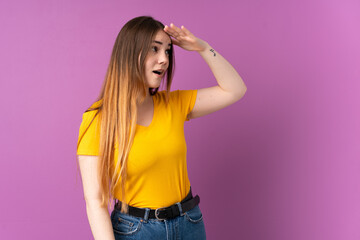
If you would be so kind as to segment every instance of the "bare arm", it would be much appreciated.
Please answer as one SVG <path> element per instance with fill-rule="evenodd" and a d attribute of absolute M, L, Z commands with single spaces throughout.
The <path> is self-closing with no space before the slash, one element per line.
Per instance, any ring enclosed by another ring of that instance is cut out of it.
<path fill-rule="evenodd" d="M 183 25 L 180 29 L 173 24 L 169 26 L 165 26 L 164 31 L 168 33 L 172 38 L 172 42 L 182 48 L 189 51 L 197 51 L 207 63 L 216 78 L 218 85 L 206 88 L 198 89 L 195 104 L 192 112 L 188 114 L 188 118 L 191 119 L 203 116 L 219 110 L 228 106 L 236 102 L 242 98 L 247 90 L 247 88 L 241 77 L 229 62 L 217 52 L 206 42 L 201 39 L 196 37 L 187 29 Z"/>
<path fill-rule="evenodd" d="M 99 160 L 97 156 L 89 156 L 79 155 L 78 158 L 81 174 L 86 205 L 87 216 L 91 229 L 93 236 L 95 240 L 100 239 L 115 240 L 112 227 L 110 216 L 107 207 L 101 207 L 101 194 L 99 182 L 97 176 L 97 172 L 98 164 L 97 164 Z"/>
<path fill-rule="evenodd" d="M 219 87 L 224 91 L 232 94 L 236 96 L 237 95 L 239 99 L 246 93 L 247 87 L 238 73 L 228 61 L 221 55 L 212 48 L 208 43 L 203 41 L 204 45 L 205 46 L 203 50 L 198 50 L 199 54 L 201 55 L 208 65 L 213 73 L 217 81 Z"/>
<path fill-rule="evenodd" d="M 247 88 L 245 84 L 240 76 L 230 63 L 211 47 L 206 41 L 204 50 L 198 51 L 199 53 L 208 64 L 215 77 L 217 81 L 218 85 L 206 88 L 198 89 L 196 100 L 194 107 L 191 113 L 189 113 L 188 118 L 191 119 L 201 117 L 224 108 L 236 102 L 242 98 L 247 90 Z"/>

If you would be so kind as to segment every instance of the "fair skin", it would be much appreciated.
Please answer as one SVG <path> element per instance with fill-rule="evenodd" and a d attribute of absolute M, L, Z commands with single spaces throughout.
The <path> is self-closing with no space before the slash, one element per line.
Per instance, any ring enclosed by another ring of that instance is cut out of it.
<path fill-rule="evenodd" d="M 82 181 L 83 184 L 84 196 L 86 204 L 86 210 L 88 219 L 94 239 L 98 239 L 115 240 L 112 227 L 110 216 L 107 207 L 101 206 L 101 191 L 99 182 L 97 177 L 98 165 L 98 156 L 85 156 L 79 155 L 78 158 Z"/>
<path fill-rule="evenodd" d="M 214 86 L 207 88 L 198 89 L 196 100 L 193 110 L 188 115 L 189 119 L 201 117 L 226 107 L 241 99 L 244 95 L 247 89 L 242 79 L 229 62 L 228 62 L 206 42 L 196 37 L 187 29 L 183 26 L 179 28 L 171 24 L 156 34 L 154 40 L 162 44 L 154 42 L 154 46 L 157 46 L 156 51 L 152 48 L 146 60 L 145 73 L 146 81 L 149 87 L 157 88 L 160 85 L 163 75 L 158 75 L 152 72 L 155 70 L 163 70 L 167 69 L 169 62 L 167 55 L 170 41 L 174 44 L 188 51 L 195 51 L 199 53 L 209 66 L 214 75 L 218 84 Z M 78 156 L 79 163 L 83 185 L 86 208 L 88 218 L 94 239 L 106 239 L 115 240 L 109 214 L 108 209 L 101 206 L 101 194 L 100 185 L 97 176 L 97 168 L 98 156 Z M 144 102 L 138 106 L 138 124 L 146 126 L 151 123 L 153 115 L 153 105 L 152 98 L 148 92 Z"/>
<path fill-rule="evenodd" d="M 172 43 L 186 50 L 198 52 L 206 62 L 212 71 L 217 82 L 217 85 L 211 87 L 198 89 L 198 91 L 194 107 L 187 118 L 192 119 L 207 115 L 224 108 L 236 102 L 242 98 L 247 90 L 247 88 L 241 77 L 228 61 L 225 59 L 206 42 L 201 39 L 196 37 L 187 29 L 183 25 L 180 29 L 173 24 L 169 26 L 165 26 L 164 31 L 159 31 L 155 38 L 156 42 L 161 42 L 164 44 L 157 44 L 159 48 L 159 52 L 151 56 L 151 65 L 155 68 L 167 68 L 169 59 L 165 57 L 169 42 L 167 34 L 171 36 Z M 146 99 L 144 102 L 144 107 L 139 106 L 138 115 L 138 124 L 146 126 L 150 124 L 152 120 L 153 110 L 153 105 L 150 94 L 147 94 Z M 147 80 L 151 87 L 156 87 L 160 86 L 161 79 L 148 71 L 146 77 Z M 153 69 L 149 67 L 149 70 Z"/>
<path fill-rule="evenodd" d="M 171 40 L 169 36 L 163 31 L 161 30 L 156 33 L 152 43 L 151 48 L 148 53 L 145 60 L 145 79 L 147 88 L 157 88 L 159 87 L 169 65 L 169 52 L 171 48 Z M 148 126 L 151 122 L 153 117 L 153 110 L 154 108 L 152 98 L 149 92 L 146 90 L 146 96 L 144 102 L 138 105 L 138 110 L 137 108 L 138 115 L 137 124 L 144 126 Z M 161 74 L 154 73 L 153 71 L 156 71 Z"/>

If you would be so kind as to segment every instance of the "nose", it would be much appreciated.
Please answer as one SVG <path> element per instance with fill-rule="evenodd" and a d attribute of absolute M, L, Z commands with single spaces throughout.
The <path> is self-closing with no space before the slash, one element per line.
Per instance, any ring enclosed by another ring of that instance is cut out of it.
<path fill-rule="evenodd" d="M 166 53 L 165 52 L 161 52 L 163 53 L 159 54 L 159 56 L 158 60 L 159 64 L 164 64 L 164 65 L 168 64 L 169 60 L 169 59 Z"/>

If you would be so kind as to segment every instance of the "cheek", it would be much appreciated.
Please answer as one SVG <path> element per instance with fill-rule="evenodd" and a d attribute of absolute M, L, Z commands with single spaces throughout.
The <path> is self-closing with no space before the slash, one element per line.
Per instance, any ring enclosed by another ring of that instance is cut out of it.
<path fill-rule="evenodd" d="M 148 57 L 146 58 L 144 63 L 146 68 L 148 69 L 152 69 L 151 68 L 153 64 L 153 61 L 151 57 Z"/>
<path fill-rule="evenodd" d="M 151 68 L 151 65 L 148 59 L 144 62 L 144 69 L 147 73 Z"/>

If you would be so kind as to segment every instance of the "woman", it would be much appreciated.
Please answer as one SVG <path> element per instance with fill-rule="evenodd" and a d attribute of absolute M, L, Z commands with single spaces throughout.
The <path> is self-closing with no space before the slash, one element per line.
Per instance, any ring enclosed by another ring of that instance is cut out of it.
<path fill-rule="evenodd" d="M 181 239 L 206 239 L 205 230 L 199 205 L 199 196 L 192 196 L 186 163 L 186 145 L 184 135 L 184 122 L 215 112 L 238 101 L 246 93 L 246 86 L 234 68 L 206 42 L 196 37 L 183 26 L 179 28 L 172 24 L 166 26 L 150 17 L 142 16 L 133 19 L 126 23 L 118 35 L 113 49 L 109 66 L 101 92 L 97 100 L 83 115 L 83 120 L 80 127 L 77 153 L 82 179 L 88 219 L 95 239 L 168 239 L 176 236 Z M 219 85 L 203 89 L 170 91 L 174 65 L 173 44 L 189 51 L 197 51 L 209 65 Z M 166 79 L 166 91 L 158 91 L 162 79 Z M 108 209 L 113 199 L 116 205 L 109 216 Z"/>

